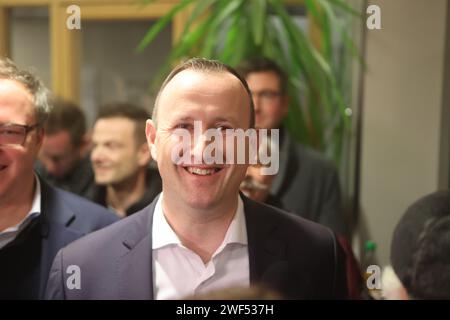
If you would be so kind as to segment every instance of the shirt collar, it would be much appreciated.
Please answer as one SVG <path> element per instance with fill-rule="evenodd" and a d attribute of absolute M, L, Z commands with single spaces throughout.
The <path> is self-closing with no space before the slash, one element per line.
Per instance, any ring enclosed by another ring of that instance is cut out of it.
<path fill-rule="evenodd" d="M 162 205 L 163 194 L 162 192 L 156 203 L 153 218 L 153 230 L 152 235 L 153 239 L 152 244 L 152 249 L 158 249 L 173 244 L 182 245 L 180 240 L 167 221 L 163 214 Z M 227 244 L 236 243 L 246 245 L 248 244 L 247 233 L 243 202 L 240 195 L 238 197 L 238 206 L 235 214 L 230 224 L 223 241 L 216 252 L 220 252 Z"/>
<path fill-rule="evenodd" d="M 38 177 L 35 174 L 35 178 L 36 186 L 34 194 L 31 208 L 28 214 L 24 218 L 23 220 L 14 226 L 8 228 L 3 231 L 2 234 L 12 232 L 16 232 L 21 230 L 25 228 L 32 219 L 40 215 L 41 211 L 41 197 L 42 199 L 41 190 L 41 185 Z"/>
<path fill-rule="evenodd" d="M 247 231 L 244 211 L 244 207 L 243 202 L 240 195 L 238 195 L 238 206 L 235 214 L 231 222 L 224 239 L 223 244 L 225 246 L 231 243 L 237 243 L 246 245 L 248 244 L 247 237 Z"/>
<path fill-rule="evenodd" d="M 39 214 L 41 213 L 41 197 L 42 199 L 41 190 L 41 185 L 38 177 L 35 174 L 36 187 L 34 196 L 31 208 L 29 215 L 36 213 Z"/>
<path fill-rule="evenodd" d="M 172 244 L 177 244 L 181 245 L 181 242 L 167 221 L 163 213 L 162 206 L 163 193 L 162 191 L 159 197 L 155 206 L 153 218 L 153 227 L 152 238 L 153 236 L 152 245 L 152 249 L 158 249 L 165 246 Z"/>

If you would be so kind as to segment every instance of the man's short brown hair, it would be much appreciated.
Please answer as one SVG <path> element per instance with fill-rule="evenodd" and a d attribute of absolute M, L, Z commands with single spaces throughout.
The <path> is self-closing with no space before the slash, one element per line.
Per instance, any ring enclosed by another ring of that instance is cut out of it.
<path fill-rule="evenodd" d="M 156 127 L 157 121 L 158 105 L 160 96 L 164 89 L 171 80 L 179 73 L 185 70 L 192 70 L 202 72 L 222 72 L 226 73 L 227 72 L 235 76 L 241 83 L 244 87 L 248 95 L 249 100 L 250 122 L 250 128 L 254 127 L 255 118 L 255 114 L 253 101 L 252 96 L 250 90 L 246 81 L 236 70 L 229 66 L 219 61 L 201 58 L 192 58 L 176 66 L 167 77 L 164 81 L 157 95 L 153 111 L 152 119 Z"/>
<path fill-rule="evenodd" d="M 99 109 L 98 115 L 96 121 L 101 119 L 112 118 L 125 118 L 131 120 L 135 125 L 135 140 L 136 146 L 140 146 L 142 144 L 146 142 L 145 129 L 147 119 L 150 119 L 150 115 L 147 111 L 142 108 L 137 106 L 130 103 L 122 102 L 117 102 L 115 103 L 110 103 L 103 106 Z"/>
<path fill-rule="evenodd" d="M 77 147 L 81 145 L 86 131 L 86 122 L 84 113 L 77 105 L 71 102 L 60 99 L 55 99 L 52 103 L 53 108 L 52 109 L 45 124 L 45 131 L 47 135 L 55 134 L 61 131 L 66 131 L 68 132 L 73 146 Z"/>
<path fill-rule="evenodd" d="M 51 110 L 51 102 L 49 104 L 50 92 L 39 78 L 33 73 L 29 71 L 20 69 L 11 59 L 0 57 L 0 79 L 17 81 L 22 84 L 33 97 L 33 101 L 36 114 L 37 125 L 42 128 Z"/>
<path fill-rule="evenodd" d="M 288 79 L 286 74 L 278 64 L 274 61 L 268 58 L 262 57 L 255 57 L 257 58 L 252 58 L 242 61 L 236 69 L 237 71 L 242 77 L 247 78 L 250 73 L 261 72 L 272 72 L 277 76 L 279 80 L 280 90 L 283 95 L 287 92 Z"/>

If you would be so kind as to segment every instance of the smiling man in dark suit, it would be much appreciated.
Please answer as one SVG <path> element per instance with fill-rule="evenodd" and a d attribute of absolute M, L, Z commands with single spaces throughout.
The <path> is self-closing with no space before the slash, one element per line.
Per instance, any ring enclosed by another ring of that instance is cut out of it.
<path fill-rule="evenodd" d="M 206 134 L 212 130 L 224 136 L 228 129 L 251 129 L 254 125 L 254 111 L 247 83 L 232 69 L 215 60 L 192 59 L 175 68 L 163 84 L 157 97 L 152 119 L 147 121 L 146 134 L 152 156 L 156 161 L 162 178 L 163 192 L 146 208 L 132 216 L 75 242 L 59 252 L 52 267 L 46 295 L 48 299 L 175 299 L 209 292 L 228 287 L 259 285 L 275 290 L 287 298 L 345 298 L 346 294 L 344 263 L 341 251 L 331 230 L 317 224 L 251 200 L 239 193 L 239 187 L 245 175 L 248 164 L 211 162 L 205 160 L 205 151 L 211 145 Z M 194 132 L 198 120 L 201 124 L 202 133 L 188 148 L 178 149 L 180 138 L 177 133 L 181 129 L 189 133 Z M 67 270 L 70 265 L 79 268 L 79 286 L 68 285 L 74 276 Z M 191 159 L 202 159 L 198 163 Z"/>
<path fill-rule="evenodd" d="M 48 99 L 48 92 L 39 79 L 29 72 L 18 69 L 11 60 L 0 58 L 0 299 L 37 299 L 43 297 L 52 261 L 60 248 L 88 233 L 101 228 L 117 220 L 114 215 L 101 207 L 66 192 L 51 187 L 33 173 L 33 164 L 43 140 L 44 132 L 43 126 L 50 110 Z"/>

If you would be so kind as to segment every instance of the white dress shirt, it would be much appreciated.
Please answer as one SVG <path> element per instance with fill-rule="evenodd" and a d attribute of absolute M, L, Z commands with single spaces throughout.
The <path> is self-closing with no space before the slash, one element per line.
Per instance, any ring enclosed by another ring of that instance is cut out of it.
<path fill-rule="evenodd" d="M 222 243 L 212 256 L 211 260 L 205 265 L 200 257 L 194 252 L 183 245 L 165 218 L 162 208 L 162 192 L 156 204 L 153 217 L 152 234 L 154 298 L 158 300 L 169 299 L 178 299 L 218 289 L 236 286 L 248 287 L 250 282 L 249 277 L 249 264 L 247 232 L 242 199 L 238 197 L 238 207 Z"/>
<path fill-rule="evenodd" d="M 39 216 L 41 212 L 41 188 L 39 180 L 35 175 L 36 186 L 32 204 L 31 208 L 28 214 L 19 223 L 0 232 L 0 250 L 9 243 L 16 239 L 17 237 L 33 219 Z"/>

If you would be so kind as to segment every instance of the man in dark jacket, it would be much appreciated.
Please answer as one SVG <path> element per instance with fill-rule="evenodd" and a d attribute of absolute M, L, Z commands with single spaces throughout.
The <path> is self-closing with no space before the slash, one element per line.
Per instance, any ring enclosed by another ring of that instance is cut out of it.
<path fill-rule="evenodd" d="M 217 139 L 236 130 L 254 132 L 253 106 L 247 84 L 233 69 L 217 61 L 202 59 L 191 59 L 174 69 L 164 83 L 157 97 L 152 119 L 147 121 L 146 134 L 152 156 L 157 162 L 163 185 L 163 192 L 146 208 L 111 226 L 87 236 L 61 250 L 55 259 L 49 278 L 46 297 L 52 299 L 177 299 L 235 286 L 246 287 L 262 285 L 278 292 L 285 298 L 343 298 L 347 296 L 343 255 L 332 231 L 318 224 L 253 201 L 238 192 L 248 166 L 232 157 L 224 159 L 223 144 L 219 143 L 215 153 L 218 157 L 213 161 L 206 155 L 211 146 L 207 136 L 214 135 Z M 246 144 L 227 144 L 227 150 L 235 150 L 249 156 L 250 145 Z M 71 265 L 79 267 L 78 283 L 72 283 L 73 275 L 69 269 Z M 188 145 L 180 147 L 180 134 Z M 200 128 L 196 138 L 191 138 L 196 129 Z"/>
<path fill-rule="evenodd" d="M 48 92 L 39 79 L 29 72 L 20 70 L 10 59 L 0 59 L 0 299 L 35 299 L 43 297 L 52 261 L 60 248 L 88 233 L 101 228 L 117 220 L 114 215 L 101 207 L 76 196 L 50 187 L 34 173 L 33 166 L 44 136 L 43 126 L 50 109 L 48 102 Z"/>
<path fill-rule="evenodd" d="M 128 216 L 149 205 L 161 190 L 161 179 L 157 170 L 149 167 L 151 158 L 145 136 L 145 124 L 150 115 L 142 108 L 126 103 L 111 103 L 100 108 L 97 118 L 94 124 L 92 137 L 93 147 L 91 154 L 91 158 L 94 171 L 96 184 L 91 199 L 95 202 L 111 209 L 120 217 Z"/>
<path fill-rule="evenodd" d="M 296 214 L 329 227 L 338 234 L 347 235 L 348 229 L 343 215 L 339 180 L 336 168 L 324 156 L 313 150 L 296 142 L 282 126 L 282 122 L 288 112 L 289 100 L 287 92 L 287 78 L 284 72 L 274 61 L 264 58 L 255 58 L 242 62 L 237 70 L 247 81 L 252 94 L 255 110 L 255 124 L 257 128 L 268 129 L 280 129 L 280 142 L 279 173 L 271 180 L 270 194 L 279 199 L 285 209 Z"/>
<path fill-rule="evenodd" d="M 73 103 L 60 99 L 55 99 L 52 103 L 52 109 L 46 122 L 45 127 L 45 135 L 39 155 L 39 161 L 36 162 L 35 169 L 42 178 L 53 186 L 84 197 L 88 197 L 92 192 L 94 185 L 94 176 L 88 153 L 89 153 L 90 140 L 86 131 L 86 125 L 85 116 L 81 108 Z"/>

